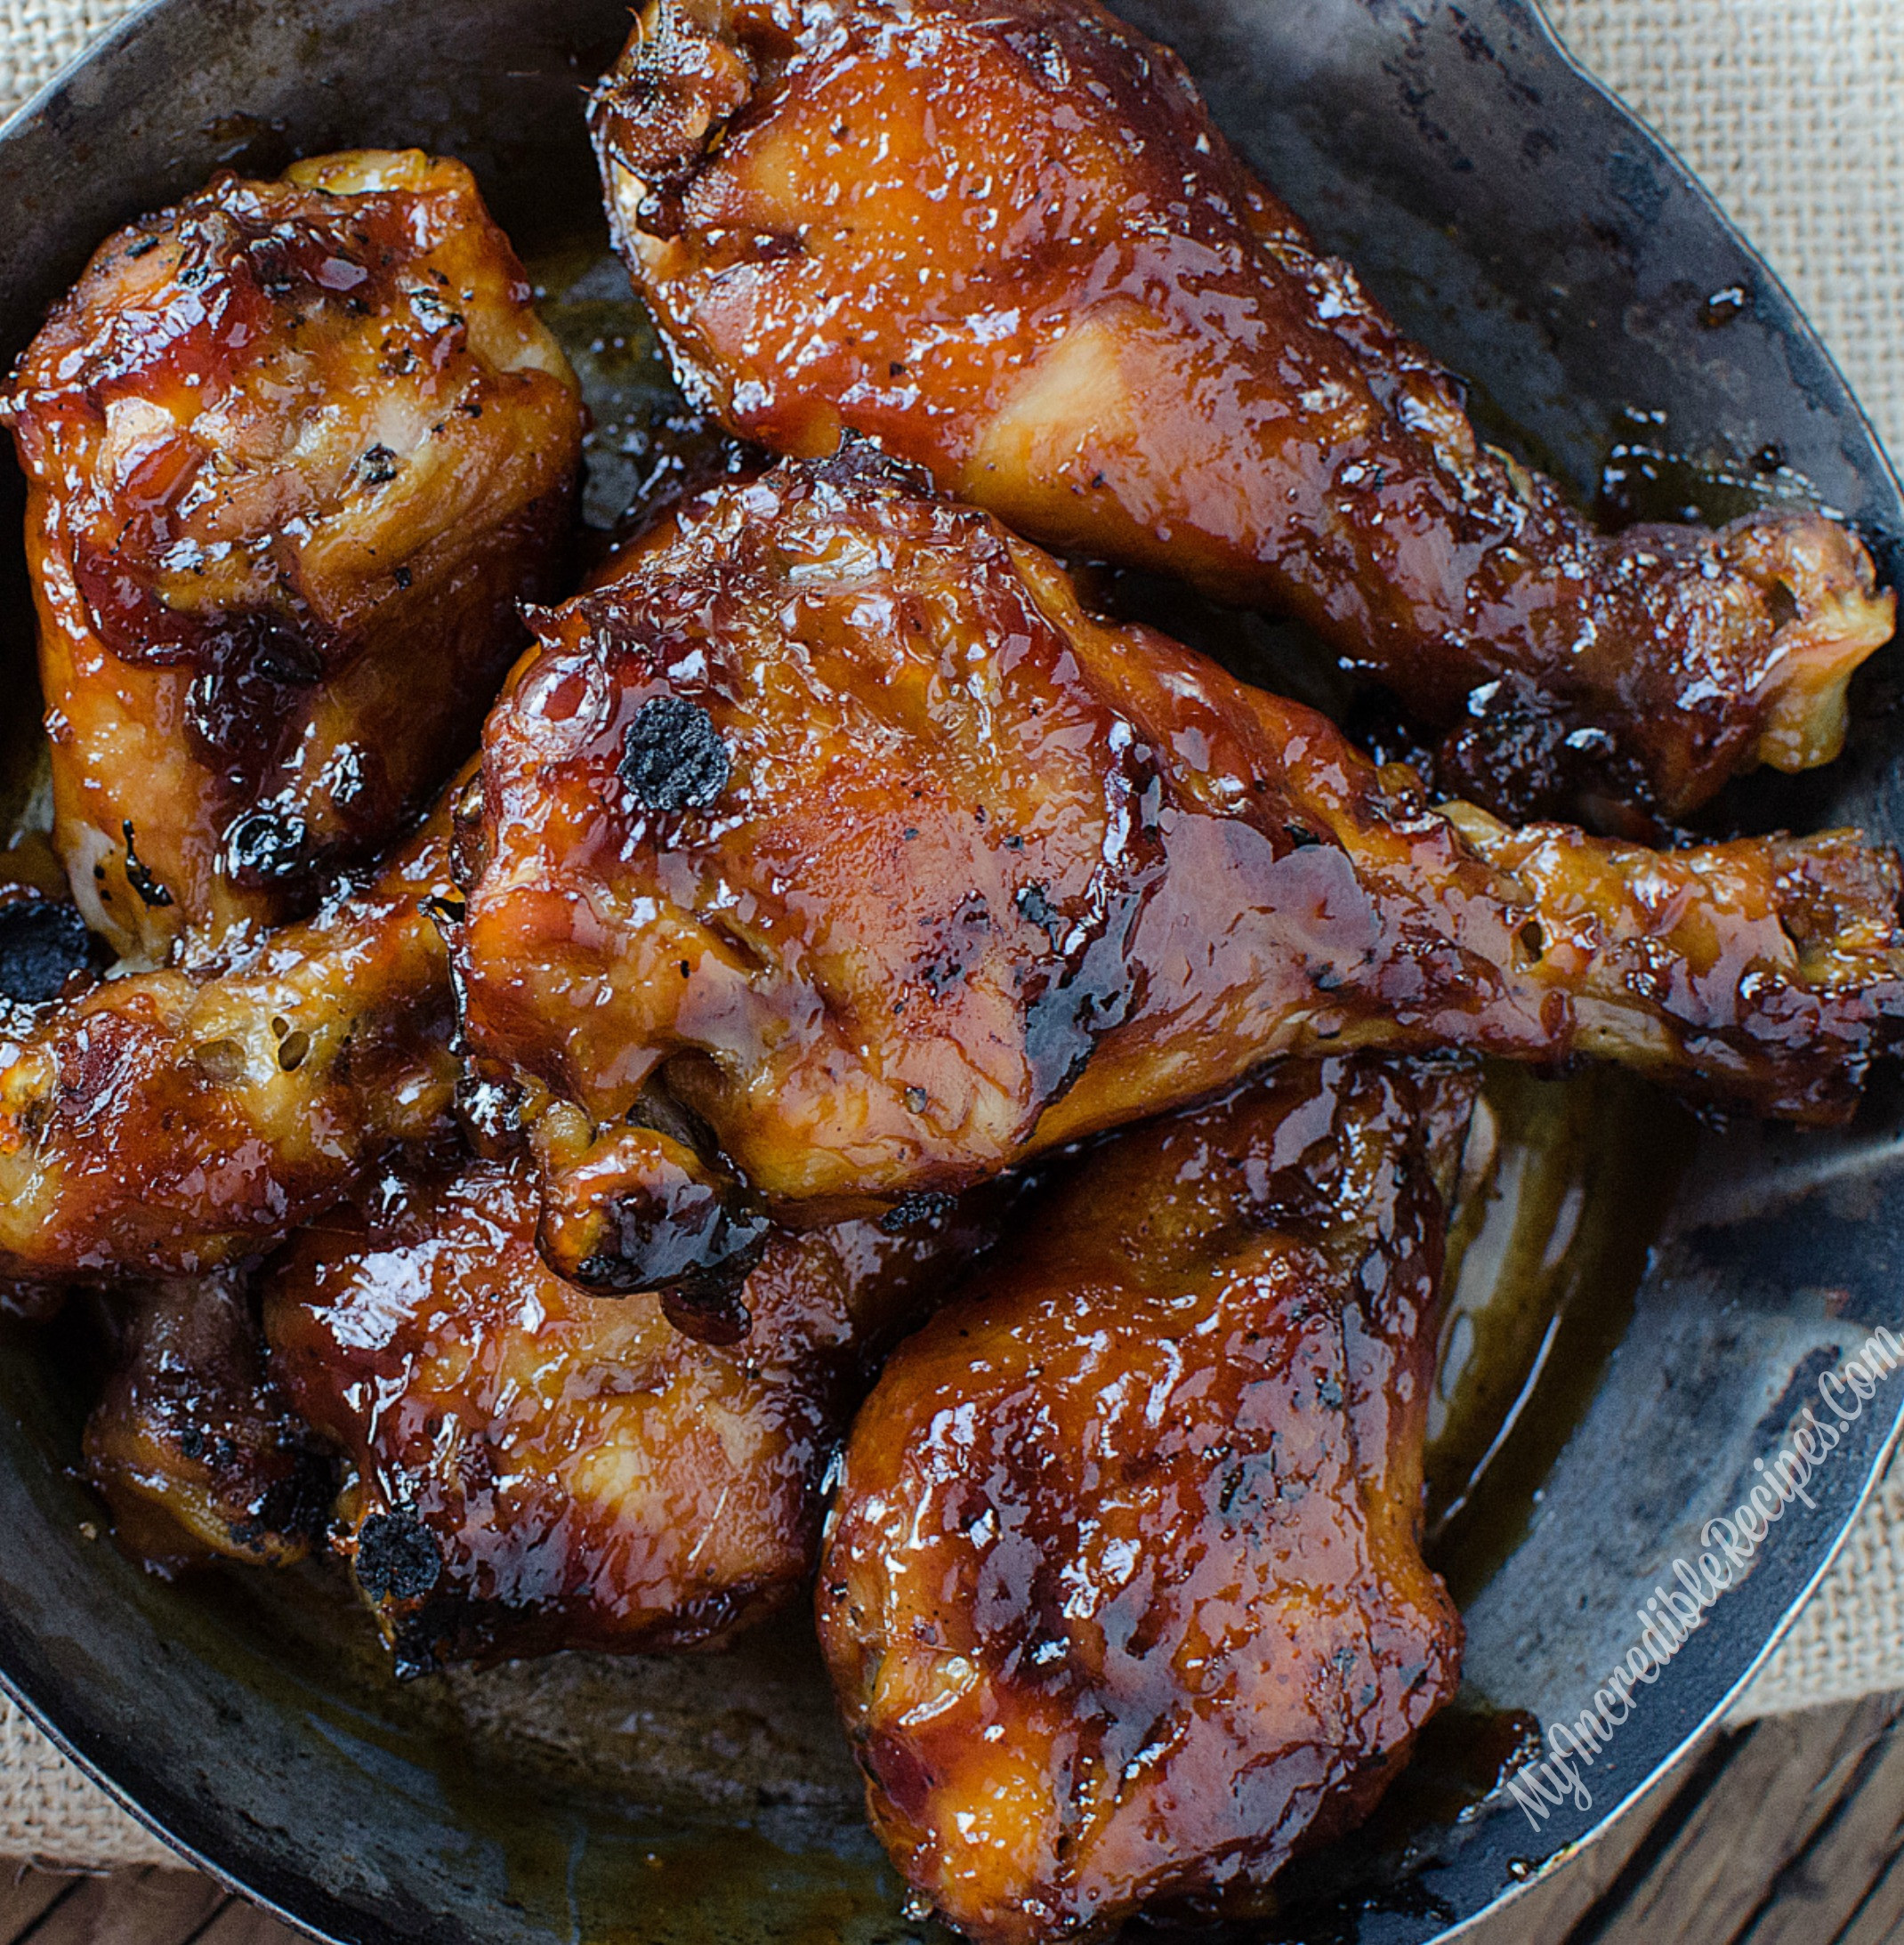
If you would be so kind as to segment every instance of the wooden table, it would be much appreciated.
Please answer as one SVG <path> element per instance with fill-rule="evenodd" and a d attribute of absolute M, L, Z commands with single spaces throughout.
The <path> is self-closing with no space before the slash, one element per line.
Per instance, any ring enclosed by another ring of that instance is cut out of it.
<path fill-rule="evenodd" d="M 1717 1738 L 1658 1787 L 1608 1837 L 1472 1936 L 1473 1945 L 1878 1945 L 1904 1938 L 1904 1694 L 1762 1723 Z M 146 1869 L 87 1878 L 32 1871 L 0 1880 L 0 1945 L 290 1945 L 296 1934 L 191 1872 Z"/>

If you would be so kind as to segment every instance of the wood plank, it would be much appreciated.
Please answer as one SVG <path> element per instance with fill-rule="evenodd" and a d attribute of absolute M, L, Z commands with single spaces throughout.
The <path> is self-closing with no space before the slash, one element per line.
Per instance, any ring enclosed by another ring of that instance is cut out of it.
<path fill-rule="evenodd" d="M 191 1939 L 189 1945 L 308 1945 L 303 1936 L 241 1898 L 230 1898 L 205 1927 Z"/>
<path fill-rule="evenodd" d="M 227 1900 L 222 1889 L 197 1872 L 147 1866 L 84 1879 L 23 1935 L 33 1945 L 187 1945 Z"/>
<path fill-rule="evenodd" d="M 1732 1945 L 1773 1901 L 1780 1876 L 1865 1780 L 1883 1752 L 1887 1732 L 1904 1709 L 1897 1697 L 1882 1697 L 1799 1716 L 1770 1718 L 1729 1741 L 1722 1763 L 1683 1821 L 1657 1854 L 1635 1853 L 1644 1869 L 1623 1874 L 1575 1928 L 1568 1945 L 1653 1945 L 1668 1939 L 1679 1945 Z M 1805 1945 L 1820 1945 L 1815 1933 Z"/>
<path fill-rule="evenodd" d="M 0 1945 L 12 1945 L 60 1899 L 77 1892 L 84 1879 L 37 1870 L 28 1865 L 13 1868 L 0 1863 Z"/>
<path fill-rule="evenodd" d="M 1904 1848 L 1904 1734 L 1894 1721 L 1863 1766 L 1861 1778 L 1773 1884 L 1770 1901 L 1745 1933 L 1744 1945 L 1813 1945 L 1836 1938 L 1850 1925 Z"/>
<path fill-rule="evenodd" d="M 1904 1858 L 1893 1860 L 1889 1868 L 1871 1891 L 1834 1945 L 1894 1945 L 1899 1937 L 1904 1937 Z"/>

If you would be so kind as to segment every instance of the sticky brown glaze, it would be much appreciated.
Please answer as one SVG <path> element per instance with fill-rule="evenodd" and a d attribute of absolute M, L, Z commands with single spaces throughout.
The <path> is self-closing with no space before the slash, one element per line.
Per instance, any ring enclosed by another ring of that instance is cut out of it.
<path fill-rule="evenodd" d="M 689 383 L 738 433 L 782 453 L 824 456 L 848 427 L 929 468 L 942 485 L 1052 547 L 1185 576 L 1221 599 L 1293 614 L 1442 731 L 1444 781 L 1507 815 L 1685 811 L 1755 763 L 1799 771 L 1838 754 L 1849 674 L 1892 634 L 1894 604 L 1857 538 L 1811 512 L 1762 512 L 1717 533 L 1656 525 L 1602 538 L 1543 480 L 1482 444 L 1464 412 L 1461 385 L 1409 342 L 1227 147 L 1175 57 L 1081 0 L 657 0 L 596 97 L 593 125 L 617 241 Z"/>
<path fill-rule="evenodd" d="M 257 1320 L 240 1279 L 215 1276 L 173 1280 L 139 1295 L 131 1315 L 119 1362 L 86 1426 L 84 1441 L 87 1477 L 109 1502 L 119 1546 L 156 1570 L 166 1573 L 220 1557 L 267 1567 L 288 1565 L 304 1557 L 326 1525 L 334 1487 L 326 1457 L 266 1376 Z"/>
<path fill-rule="evenodd" d="M 910 1885 L 980 1945 L 1097 1939 L 1144 1908 L 1207 1917 L 1247 1909 L 1289 1854 L 1364 1817 L 1458 1676 L 1463 1632 L 1451 1601 L 1418 1552 L 1423 1440 L 1432 1364 L 1443 1215 L 1432 1168 L 1456 1154 L 1471 1083 L 1376 1062 L 1295 1063 L 1220 1104 L 1122 1136 L 1081 1162 L 1041 1206 L 1021 1249 L 1009 1246 L 891 1359 L 853 1429 L 817 1593 L 820 1634 L 880 1836 Z"/>
<path fill-rule="evenodd" d="M 817 1554 L 822 1482 L 870 1376 L 869 1359 L 990 1233 L 983 1210 L 925 1205 L 885 1225 L 861 1223 L 772 1239 L 740 1291 L 751 1327 L 739 1342 L 708 1344 L 675 1329 L 653 1295 L 594 1297 L 550 1274 L 535 1249 L 537 1203 L 533 1169 L 521 1162 L 472 1162 L 452 1175 L 391 1175 L 359 1207 L 327 1215 L 301 1235 L 276 1271 L 266 1309 L 275 1369 L 303 1414 L 343 1453 L 355 1475 L 342 1502 L 347 1548 L 404 1673 L 472 1655 L 487 1658 L 570 1648 L 654 1652 L 722 1638 L 804 1586 Z"/>
<path fill-rule="evenodd" d="M 559 348 L 534 313 L 525 274 L 461 163 L 367 150 L 303 161 L 272 182 L 220 176 L 203 192 L 109 240 L 21 359 L 4 405 L 30 484 L 28 525 L 53 762 L 57 843 L 87 918 L 121 951 L 157 964 L 185 924 L 273 924 L 308 911 L 323 873 L 367 857 L 391 836 L 468 752 L 500 677 L 524 642 L 515 602 L 553 593 L 566 545 L 583 421 L 577 386 Z"/>
<path fill-rule="evenodd" d="M 440 1134 L 447 1127 L 456 1077 L 448 962 L 428 901 L 456 888 L 448 877 L 448 811 L 415 835 L 364 890 L 341 891 L 311 920 L 270 934 L 222 972 L 165 970 L 119 979 L 44 1007 L 0 1006 L 0 1277 L 44 1281 L 191 1275 L 270 1249 L 298 1223 L 343 1195 L 386 1148 Z"/>
<path fill-rule="evenodd" d="M 534 620 L 542 645 L 485 730 L 482 859 L 456 945 L 470 1044 L 480 1070 L 514 1091 L 544 1157 L 564 1179 L 592 1168 L 605 1203 L 658 1092 L 712 1130 L 704 1154 L 779 1207 L 862 1214 L 867 1198 L 960 1188 L 1056 1144 L 1195 1099 L 1280 1053 L 1463 1045 L 1543 1063 L 1588 1052 L 1634 1063 L 1695 1094 L 1796 1119 L 1826 1120 L 1850 1109 L 1867 1061 L 1904 1017 L 1895 860 L 1848 836 L 1752 841 L 1663 856 L 1545 826 L 1516 841 L 1480 813 L 1431 810 L 1407 769 L 1372 767 L 1324 717 L 1241 684 L 1163 636 L 1087 616 L 1055 564 L 991 521 L 841 461 L 816 472 L 793 464 L 693 499 L 600 588 Z M 682 1171 L 653 1150 L 625 1169 L 627 1196 L 663 1217 Z"/>

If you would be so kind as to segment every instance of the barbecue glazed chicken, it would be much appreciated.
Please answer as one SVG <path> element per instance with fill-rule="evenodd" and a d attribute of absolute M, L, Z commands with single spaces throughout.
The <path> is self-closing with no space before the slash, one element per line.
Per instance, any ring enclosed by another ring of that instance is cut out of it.
<path fill-rule="evenodd" d="M 326 1526 L 333 1489 L 328 1461 L 264 1372 L 263 1345 L 241 1279 L 216 1276 L 176 1279 L 141 1293 L 126 1325 L 119 1362 L 87 1424 L 84 1441 L 87 1476 L 109 1504 L 119 1546 L 165 1574 L 220 1557 L 261 1566 L 287 1566 L 306 1556 Z"/>
<path fill-rule="evenodd" d="M 323 876 L 372 855 L 421 809 L 470 747 L 501 676 L 525 641 L 515 604 L 559 592 L 584 418 L 575 376 L 533 311 L 524 273 L 461 163 L 367 150 L 303 161 L 272 182 L 220 176 L 203 192 L 111 238 L 22 358 L 4 405 L 29 481 L 28 529 L 52 755 L 57 844 L 85 916 L 121 953 L 159 964 L 184 928 L 275 924 L 310 909 Z"/>
<path fill-rule="evenodd" d="M 770 1239 L 742 1289 L 746 1334 L 713 1343 L 679 1330 L 651 1295 L 614 1300 L 585 1294 L 552 1276 L 537 1255 L 534 1173 L 521 1163 L 477 1161 L 434 1176 L 412 1169 L 381 1181 L 362 1203 L 307 1228 L 275 1270 L 266 1304 L 273 1370 L 306 1420 L 344 1453 L 352 1474 L 341 1508 L 356 1575 L 406 1675 L 472 1654 L 486 1658 L 568 1648 L 650 1651 L 709 1643 L 784 1602 L 807 1583 L 817 1554 L 823 1482 L 874 1368 L 868 1361 L 990 1235 L 985 1208 L 922 1205 L 896 1223 L 861 1223 Z"/>
<path fill-rule="evenodd" d="M 427 903 L 456 891 L 448 875 L 447 806 L 360 892 L 341 889 L 315 917 L 276 932 L 219 973 L 166 969 L 108 981 L 40 1008 L 0 1004 L 0 1277 L 42 1282 L 190 1276 L 262 1253 L 343 1194 L 385 1148 L 440 1136 L 447 1129 L 458 1069 L 451 1051 L 453 1002 L 446 949 Z"/>
<path fill-rule="evenodd" d="M 1049 546 L 1183 576 L 1222 600 L 1294 615 L 1440 732 L 1440 780 L 1509 818 L 1581 812 L 1631 831 L 1638 811 L 1683 813 L 1754 763 L 1800 771 L 1838 754 L 1850 673 L 1892 635 L 1893 608 L 1859 540 L 1817 514 L 1764 511 L 1716 533 L 1659 525 L 1601 537 L 1543 480 L 1480 442 L 1456 381 L 1400 335 L 1343 263 L 1327 258 L 1225 143 L 1177 60 L 1086 0 L 655 0 L 593 104 L 593 125 L 617 241 L 689 384 L 739 435 L 785 454 L 826 456 L 848 428 L 929 469 L 942 487 Z"/>
<path fill-rule="evenodd" d="M 1900 861 L 1850 830 L 1655 851 L 1639 845 L 1755 763 L 1802 771 L 1837 754 L 1852 672 L 1891 635 L 1894 604 L 1856 537 L 1810 512 L 1604 536 L 1473 429 L 1458 382 L 1411 344 L 1230 152 L 1175 60 L 1085 0 L 654 0 L 589 112 L 617 245 L 691 391 L 742 440 L 580 581 L 581 389 L 465 166 L 413 150 L 323 156 L 265 182 L 229 175 L 106 242 L 0 391 L 25 471 L 53 823 L 0 843 L 0 1311 L 101 1324 L 115 1364 L 83 1448 L 123 1547 L 158 1570 L 341 1555 L 401 1675 L 567 1649 L 643 1654 L 711 1645 L 814 1591 L 821 1642 L 881 1836 L 912 1889 L 979 1945 L 1092 1945 L 1138 1915 L 1205 1924 L 1260 1914 L 1282 1866 L 1366 1816 L 1459 1681 L 1463 1625 L 1419 1544 L 1445 1217 L 1480 1061 L 1618 1061 L 1713 1109 L 1833 1124 L 1904 1030 Z M 1151 628 L 1101 617 L 1050 547 L 1293 617 L 1431 733 L 1434 784 Z M 635 331 L 584 360 L 618 472 L 642 453 Z M 589 273 L 565 287 L 565 334 L 605 295 Z"/>
<path fill-rule="evenodd" d="M 1632 1063 L 1696 1095 L 1806 1121 L 1848 1112 L 1865 1064 L 1904 1020 L 1896 860 L 1848 836 L 1755 840 L 1664 855 L 1548 826 L 1515 833 L 1471 808 L 1429 809 L 1410 771 L 1371 766 L 1324 717 L 1242 684 L 1150 629 L 1112 627 L 1085 613 L 1057 564 L 980 513 L 929 499 L 851 457 L 812 470 L 792 463 L 690 500 L 589 593 L 532 618 L 541 642 L 486 728 L 480 853 L 455 948 L 472 1056 L 530 1134 L 549 1177 L 542 1238 L 554 1268 L 587 1284 L 648 1287 L 744 1256 L 759 1210 L 810 1222 L 863 1213 L 918 1190 L 957 1190 L 1053 1146 L 1187 1102 L 1285 1053 L 1463 1046 L 1543 1064 L 1585 1053 Z"/>
<path fill-rule="evenodd" d="M 1142 1908 L 1205 1917 L 1246 1911 L 1285 1860 L 1363 1818 L 1458 1680 L 1462 1624 L 1418 1549 L 1424 1431 L 1433 1364 L 1443 1203 L 1473 1087 L 1464 1074 L 1367 1060 L 1287 1064 L 1219 1103 L 1123 1136 L 1075 1164 L 1026 1236 L 895 1353 L 854 1425 L 817 1593 L 819 1631 L 879 1833 L 908 1883 L 979 1945 L 1096 1939 Z"/>

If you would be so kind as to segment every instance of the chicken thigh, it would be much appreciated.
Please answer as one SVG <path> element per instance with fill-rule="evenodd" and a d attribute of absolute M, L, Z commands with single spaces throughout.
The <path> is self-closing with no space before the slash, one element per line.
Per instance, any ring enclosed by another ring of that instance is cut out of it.
<path fill-rule="evenodd" d="M 446 948 L 426 903 L 456 891 L 448 874 L 449 812 L 447 805 L 361 891 L 339 890 L 313 918 L 274 932 L 220 971 L 169 969 L 109 981 L 38 1007 L 0 1005 L 0 1276 L 37 1283 L 191 1276 L 262 1253 L 348 1190 L 385 1149 L 438 1137 L 448 1129 L 458 1069 L 451 1050 L 453 1000 Z"/>
<path fill-rule="evenodd" d="M 21 359 L 4 403 L 29 482 L 28 528 L 53 768 L 55 841 L 85 917 L 120 953 L 158 964 L 189 925 L 210 937 L 303 915 L 326 873 L 367 858 L 417 812 L 468 751 L 501 676 L 524 642 L 516 603 L 558 591 L 584 420 L 576 378 L 534 311 L 522 270 L 461 163 L 366 150 L 303 161 L 272 182 L 220 176 L 206 190 L 109 239 Z"/>
<path fill-rule="evenodd" d="M 1028 1232 L 898 1350 L 854 1424 L 818 1588 L 819 1629 L 879 1834 L 910 1885 L 980 1945 L 1096 1940 L 1142 1908 L 1206 1918 L 1249 1909 L 1287 1858 L 1362 1819 L 1458 1681 L 1463 1629 L 1450 1599 L 1419 1553 L 1423 1442 L 1434 1351 L 1445 1190 L 1473 1090 L 1468 1075 L 1364 1060 L 1291 1064 L 1215 1105 L 1120 1136 L 1081 1160 L 1039 1206 Z"/>
<path fill-rule="evenodd" d="M 989 1235 L 985 1208 L 929 1204 L 885 1224 L 860 1223 L 768 1239 L 741 1289 L 746 1335 L 718 1343 L 682 1333 L 652 1295 L 593 1296 L 552 1276 L 537 1256 L 535 1174 L 520 1162 L 473 1161 L 432 1175 L 412 1167 L 387 1175 L 364 1200 L 307 1228 L 275 1270 L 265 1310 L 274 1372 L 306 1419 L 345 1456 L 352 1472 L 341 1510 L 354 1570 L 405 1674 L 475 1654 L 486 1658 L 569 1648 L 651 1651 L 710 1643 L 782 1602 L 807 1582 L 817 1553 L 823 1482 L 872 1371 L 871 1359 Z"/>
<path fill-rule="evenodd" d="M 224 1273 L 173 1280 L 136 1294 L 114 1372 L 85 1430 L 85 1475 L 109 1503 L 119 1546 L 153 1570 L 168 1574 L 221 1557 L 261 1566 L 285 1566 L 304 1558 L 325 1529 L 333 1487 L 327 1458 L 265 1374 L 262 1340 L 242 1279 Z"/>

